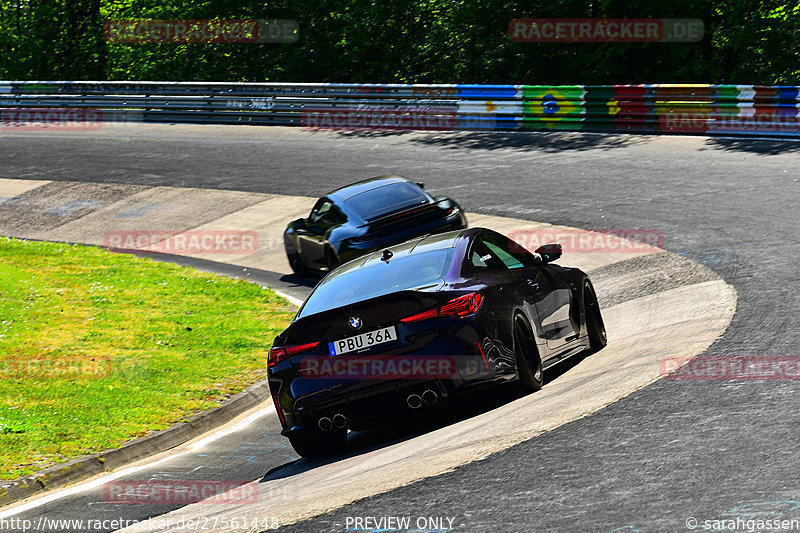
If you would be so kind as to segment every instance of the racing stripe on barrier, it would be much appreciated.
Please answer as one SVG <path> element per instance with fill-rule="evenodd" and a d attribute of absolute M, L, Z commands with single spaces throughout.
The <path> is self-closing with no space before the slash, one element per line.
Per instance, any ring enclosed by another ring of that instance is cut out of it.
<path fill-rule="evenodd" d="M 510 99 L 518 99 L 521 95 L 522 86 L 512 85 L 489 85 L 467 84 L 458 84 L 457 86 L 459 99 L 475 99 L 479 100 Z"/>

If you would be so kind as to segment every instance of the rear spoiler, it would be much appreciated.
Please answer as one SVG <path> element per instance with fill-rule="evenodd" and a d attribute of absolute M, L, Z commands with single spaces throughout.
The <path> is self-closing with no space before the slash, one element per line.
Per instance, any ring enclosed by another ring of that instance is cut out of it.
<path fill-rule="evenodd" d="M 405 219 L 409 219 L 436 213 L 439 211 L 438 202 L 433 202 L 420 205 L 418 204 L 387 213 L 367 220 L 365 226 L 376 228 L 393 224 L 401 221 Z"/>

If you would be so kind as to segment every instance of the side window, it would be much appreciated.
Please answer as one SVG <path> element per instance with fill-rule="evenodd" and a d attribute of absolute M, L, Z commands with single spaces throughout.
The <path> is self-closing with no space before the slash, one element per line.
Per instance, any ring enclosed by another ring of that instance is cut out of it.
<path fill-rule="evenodd" d="M 482 256 L 477 250 L 473 249 L 471 256 L 471 262 L 474 267 L 479 268 L 488 268 L 486 261 L 492 257 L 488 254 Z"/>
<path fill-rule="evenodd" d="M 496 250 L 490 247 L 486 237 L 480 237 L 473 243 L 472 248 L 469 253 L 470 262 L 474 269 L 478 271 L 485 270 L 507 270 L 508 268 L 506 264 Z"/>
<path fill-rule="evenodd" d="M 309 217 L 309 221 L 312 223 L 321 224 L 334 224 L 342 222 L 345 217 L 343 215 L 339 208 L 335 206 L 331 200 L 323 198 L 314 207 Z"/>
<path fill-rule="evenodd" d="M 529 252 L 509 238 L 499 235 L 490 235 L 486 238 L 488 247 L 489 246 L 498 253 L 501 259 L 509 269 L 526 268 L 536 266 L 536 262 L 533 256 Z"/>
<path fill-rule="evenodd" d="M 310 222 L 318 222 L 324 213 L 328 211 L 332 205 L 331 201 L 324 198 L 318 201 L 313 208 L 308 218 Z"/>
<path fill-rule="evenodd" d="M 508 269 L 524 268 L 524 264 L 508 252 L 504 250 L 494 243 L 486 242 L 486 246 L 501 260 Z"/>

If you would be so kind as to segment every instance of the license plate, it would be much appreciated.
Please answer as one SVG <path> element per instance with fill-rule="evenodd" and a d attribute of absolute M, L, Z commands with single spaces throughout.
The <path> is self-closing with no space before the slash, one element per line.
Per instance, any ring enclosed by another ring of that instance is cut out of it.
<path fill-rule="evenodd" d="M 329 352 L 331 356 L 339 355 L 355 351 L 366 349 L 397 340 L 396 328 L 392 326 L 334 341 L 329 343 Z"/>

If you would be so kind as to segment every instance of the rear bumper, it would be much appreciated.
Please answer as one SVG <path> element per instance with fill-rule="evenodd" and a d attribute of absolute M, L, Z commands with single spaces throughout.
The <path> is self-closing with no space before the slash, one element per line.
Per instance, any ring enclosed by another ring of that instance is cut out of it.
<path fill-rule="evenodd" d="M 437 400 L 421 405 L 423 409 L 446 403 L 449 399 L 466 393 L 476 388 L 513 379 L 514 373 L 500 373 L 488 368 L 483 356 L 479 354 L 470 355 L 448 356 L 450 361 L 457 361 L 458 370 L 444 378 L 389 379 L 323 380 L 299 376 L 289 381 L 270 379 L 270 386 L 273 394 L 286 400 L 276 402 L 284 420 L 283 435 L 307 429 L 317 431 L 320 418 L 326 417 L 330 419 L 339 414 L 347 418 L 347 428 L 358 430 L 378 425 L 399 415 L 416 411 L 408 405 L 409 395 L 415 394 L 421 397 L 427 391 L 434 391 Z M 428 394 L 427 399 L 431 399 L 432 395 Z"/>
<path fill-rule="evenodd" d="M 376 385 L 345 396 L 333 397 L 318 401 L 309 401 L 313 398 L 305 398 L 306 401 L 293 412 L 285 412 L 286 426 L 282 432 L 283 436 L 308 429 L 317 431 L 319 419 L 325 417 L 332 419 L 335 415 L 340 414 L 346 417 L 348 428 L 357 430 L 378 425 L 399 413 L 410 410 L 407 404 L 407 397 L 412 394 L 422 395 L 426 390 L 433 390 L 437 395 L 437 402 L 445 401 L 455 391 L 442 382 L 435 380 L 423 380 L 416 382 L 395 382 Z"/>

